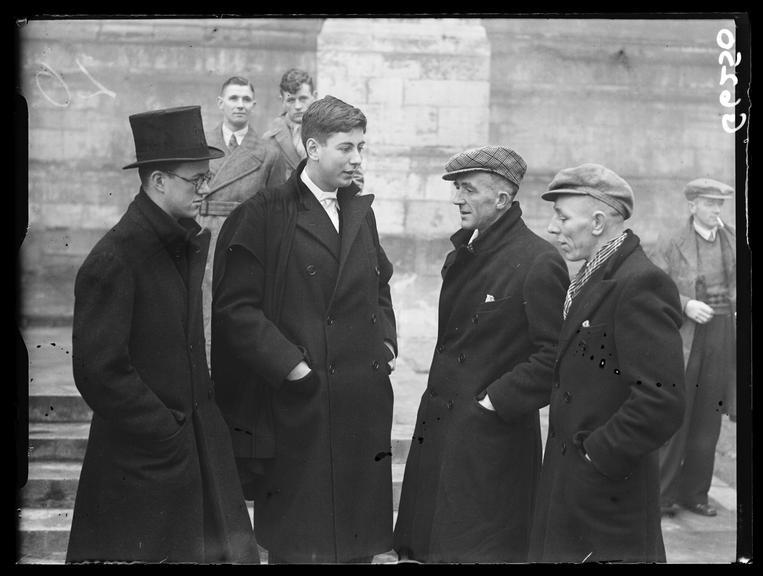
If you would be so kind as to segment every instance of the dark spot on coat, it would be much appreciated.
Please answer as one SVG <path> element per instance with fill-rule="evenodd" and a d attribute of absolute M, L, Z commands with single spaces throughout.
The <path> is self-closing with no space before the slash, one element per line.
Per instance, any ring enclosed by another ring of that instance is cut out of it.
<path fill-rule="evenodd" d="M 420 436 L 416 438 L 417 442 L 421 445 L 423 443 L 424 439 L 424 437 L 422 436 Z"/>
<path fill-rule="evenodd" d="M 388 451 L 389 452 L 381 452 L 377 453 L 374 459 L 377 462 L 385 458 L 386 457 L 391 457 L 392 453 Z"/>

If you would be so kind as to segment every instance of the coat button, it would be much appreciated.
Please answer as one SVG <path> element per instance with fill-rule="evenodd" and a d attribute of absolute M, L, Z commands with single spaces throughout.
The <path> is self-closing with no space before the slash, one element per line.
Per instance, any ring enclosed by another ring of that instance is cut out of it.
<path fill-rule="evenodd" d="M 380 365 L 379 361 L 378 360 L 374 360 L 371 365 L 372 365 L 373 370 L 377 371 L 379 369 Z"/>
<path fill-rule="evenodd" d="M 554 387 L 558 389 L 560 386 L 560 384 L 558 380 L 554 382 Z"/>
<path fill-rule="evenodd" d="M 445 349 L 445 346 L 442 344 L 438 344 L 440 345 L 437 345 L 436 349 L 438 353 L 443 353 Z"/>
<path fill-rule="evenodd" d="M 311 264 L 306 267 L 306 270 L 308 274 L 308 275 L 313 276 L 317 273 L 316 267 L 313 265 Z"/>
<path fill-rule="evenodd" d="M 198 410 L 198 405 L 199 407 L 198 401 L 194 401 L 193 407 L 194 405 L 194 410 Z"/>
<path fill-rule="evenodd" d="M 328 371 L 331 375 L 335 374 L 336 370 L 335 364 L 334 362 L 330 362 L 328 367 Z"/>
<path fill-rule="evenodd" d="M 479 319 L 479 314 L 474 314 L 473 318 L 472 316 L 472 321 L 475 325 L 478 323 Z"/>
<path fill-rule="evenodd" d="M 327 319 L 327 324 L 328 326 L 332 326 L 334 323 L 335 322 L 333 317 L 331 316 L 330 315 Z"/>
<path fill-rule="evenodd" d="M 561 450 L 561 454 L 563 455 L 565 454 L 567 450 L 567 446 L 566 441 L 563 441 L 562 443 Z"/>
<path fill-rule="evenodd" d="M 464 363 L 466 358 L 464 353 L 460 353 L 457 359 L 458 363 Z"/>
<path fill-rule="evenodd" d="M 448 400 L 447 404 L 447 408 L 450 410 L 452 410 L 454 404 L 452 400 Z"/>
<path fill-rule="evenodd" d="M 565 391 L 563 395 L 563 399 L 565 403 L 570 403 L 572 398 L 572 395 L 567 391 Z"/>
<path fill-rule="evenodd" d="M 375 272 L 377 276 L 380 276 L 380 269 L 378 265 L 376 266 L 375 267 Z"/>
<path fill-rule="evenodd" d="M 180 424 L 184 423 L 186 417 L 184 413 L 177 411 L 173 411 L 173 414 L 177 422 Z"/>
<path fill-rule="evenodd" d="M 370 320 L 372 324 L 376 324 L 377 322 L 377 317 L 375 313 L 372 313 L 370 317 Z"/>

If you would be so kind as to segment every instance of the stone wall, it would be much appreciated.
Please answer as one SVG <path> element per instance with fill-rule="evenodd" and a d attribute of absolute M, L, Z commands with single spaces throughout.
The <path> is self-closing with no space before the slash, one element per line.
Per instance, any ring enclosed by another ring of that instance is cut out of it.
<path fill-rule="evenodd" d="M 636 192 L 636 212 L 630 224 L 650 249 L 659 232 L 686 218 L 681 188 L 690 179 L 707 175 L 734 185 L 734 139 L 721 130 L 717 31 L 734 23 L 710 20 L 344 19 L 162 20 L 30 22 L 22 31 L 21 89 L 29 105 L 29 234 L 22 253 L 24 316 L 49 320 L 71 316 L 73 278 L 80 261 L 102 233 L 117 220 L 138 188 L 134 172 L 120 170 L 134 155 L 127 115 L 152 108 L 198 103 L 209 128 L 219 120 L 215 100 L 220 83 L 232 73 L 251 77 L 257 89 L 254 124 L 261 132 L 278 112 L 277 87 L 281 72 L 294 65 L 315 72 L 319 95 L 332 94 L 362 108 L 368 117 L 366 189 L 377 196 L 374 205 L 384 246 L 394 264 L 393 296 L 400 324 L 401 352 L 417 369 L 426 370 L 434 344 L 440 267 L 450 246 L 448 238 L 458 227 L 457 211 L 449 202 L 450 184 L 441 180 L 443 164 L 452 153 L 486 143 L 510 145 L 527 160 L 529 168 L 518 196 L 530 227 L 543 236 L 551 207 L 538 198 L 558 169 L 586 162 L 604 163 L 628 180 Z M 731 204 L 723 215 L 731 223 L 735 219 Z"/>

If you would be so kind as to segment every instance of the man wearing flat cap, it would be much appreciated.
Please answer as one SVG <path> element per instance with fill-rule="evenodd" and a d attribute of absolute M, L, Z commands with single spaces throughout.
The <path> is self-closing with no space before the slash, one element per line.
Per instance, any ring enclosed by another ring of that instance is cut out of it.
<path fill-rule="evenodd" d="M 679 428 L 683 412 L 684 377 L 679 329 L 681 322 L 680 300 L 674 282 L 645 256 L 638 237 L 624 225 L 633 212 L 634 196 L 628 183 L 608 168 L 597 164 L 585 164 L 558 172 L 541 198 L 554 203 L 554 213 L 548 227 L 568 261 L 586 261 L 569 286 L 563 309 L 564 317 L 552 379 L 548 432 L 532 534 L 530 560 L 541 562 L 666 562 L 660 522 L 658 449 Z"/>
<path fill-rule="evenodd" d="M 672 515 L 678 510 L 677 505 L 702 516 L 715 516 L 718 511 L 707 501 L 712 479 L 716 446 L 720 434 L 722 413 L 726 413 L 734 420 L 736 415 L 736 347 L 735 324 L 736 286 L 735 230 L 720 220 L 720 212 L 724 201 L 733 197 L 733 189 L 726 184 L 707 178 L 699 178 L 688 183 L 684 191 L 690 213 L 688 221 L 676 231 L 660 238 L 654 262 L 669 274 L 678 287 L 684 318 L 681 330 L 686 376 L 686 409 L 682 427 L 661 452 L 661 501 L 663 514 Z"/>
<path fill-rule="evenodd" d="M 406 465 L 395 535 L 395 546 L 400 558 L 423 562 L 526 562 L 535 491 L 541 464 L 541 442 L 538 410 L 548 403 L 556 342 L 562 321 L 561 308 L 569 280 L 567 267 L 555 247 L 526 228 L 516 196 L 527 165 L 515 151 L 501 146 L 487 146 L 458 153 L 447 162 L 443 178 L 455 184 L 450 199 L 460 212 L 461 229 L 451 237 L 454 248 L 445 259 L 439 306 L 438 335 L 427 387 L 421 399 L 413 439 Z"/>
<path fill-rule="evenodd" d="M 199 192 L 208 177 L 209 160 L 224 155 L 219 149 L 207 146 L 198 105 L 130 115 L 137 160 L 124 168 L 137 167 L 142 186 L 122 218 L 91 250 L 76 277 L 73 328 L 73 374 L 77 388 L 93 412 L 88 443 L 78 487 L 66 562 L 116 561 L 121 562 L 216 562 L 259 563 L 257 547 L 239 483 L 228 429 L 214 399 L 214 389 L 207 370 L 202 320 L 201 286 L 210 235 L 193 220 L 202 197 Z"/>

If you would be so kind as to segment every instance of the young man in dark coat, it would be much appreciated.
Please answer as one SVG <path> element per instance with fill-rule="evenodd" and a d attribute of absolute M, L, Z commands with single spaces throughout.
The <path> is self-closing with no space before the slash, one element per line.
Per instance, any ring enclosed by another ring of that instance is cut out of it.
<path fill-rule="evenodd" d="M 256 534 L 269 553 L 269 563 L 370 562 L 375 555 L 392 549 L 392 485 L 390 455 L 393 396 L 389 375 L 396 352 L 396 333 L 389 284 L 393 269 L 379 243 L 371 195 L 359 195 L 352 178 L 362 159 L 367 120 L 360 110 L 328 95 L 310 105 L 303 118 L 302 139 L 308 155 L 283 186 L 265 190 L 235 210 L 223 226 L 217 248 L 214 281 L 212 363 L 220 403 L 231 429 L 245 493 L 254 499 Z"/>
<path fill-rule="evenodd" d="M 210 236 L 193 221 L 201 197 L 199 191 L 208 177 L 209 158 L 221 157 L 223 152 L 206 144 L 198 105 L 136 114 L 130 117 L 138 160 L 124 168 L 138 167 L 142 187 L 120 221 L 97 243 L 83 264 L 76 278 L 73 335 L 73 370 L 76 386 L 94 413 L 76 499 L 66 561 L 209 562 L 259 562 L 257 548 L 238 479 L 228 430 L 214 399 L 214 389 L 207 370 L 202 323 L 201 284 Z"/>
<path fill-rule="evenodd" d="M 658 448 L 680 427 L 684 405 L 684 377 L 680 337 L 681 311 L 678 293 L 672 280 L 646 257 L 635 234 L 623 224 L 633 211 L 634 196 L 629 184 L 612 171 L 594 163 L 559 171 L 541 198 L 554 202 L 554 214 L 548 227 L 568 260 L 586 262 L 571 283 L 564 304 L 564 319 L 554 368 L 547 440 L 531 538 L 530 561 L 549 562 L 621 561 L 626 562 L 665 562 L 665 553 L 660 525 Z"/>
<path fill-rule="evenodd" d="M 444 179 L 455 181 L 451 199 L 461 213 L 461 230 L 451 237 L 455 250 L 447 255 L 442 271 L 443 283 L 440 295 L 438 337 L 426 391 L 422 397 L 406 467 L 395 534 L 395 547 L 401 558 L 425 562 L 526 562 L 533 502 L 541 464 L 541 440 L 538 409 L 548 404 L 556 343 L 562 320 L 561 308 L 569 280 L 566 264 L 555 248 L 526 227 L 516 196 L 527 165 L 515 151 L 499 146 L 488 146 L 459 153 L 447 161 Z"/>
<path fill-rule="evenodd" d="M 685 318 L 681 330 L 686 370 L 686 409 L 683 425 L 661 452 L 661 505 L 663 514 L 674 515 L 678 504 L 685 509 L 704 516 L 716 516 L 718 511 L 707 501 L 714 470 L 715 452 L 720 433 L 723 411 L 733 419 L 736 414 L 736 275 L 735 230 L 720 220 L 721 208 L 725 200 L 733 198 L 733 189 L 726 184 L 707 178 L 699 178 L 688 183 L 684 191 L 691 215 L 684 225 L 661 238 L 653 261 L 673 279 L 677 285 Z"/>

